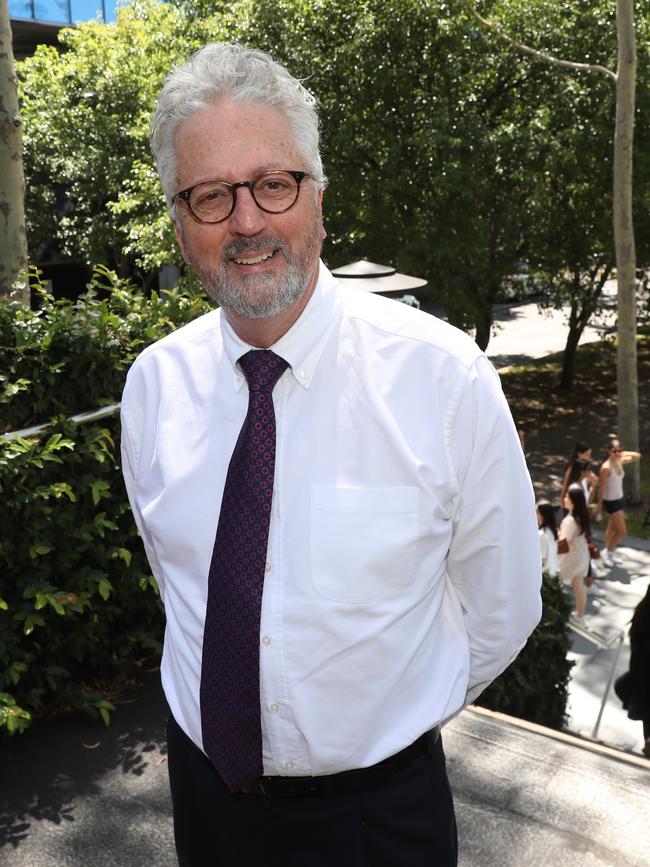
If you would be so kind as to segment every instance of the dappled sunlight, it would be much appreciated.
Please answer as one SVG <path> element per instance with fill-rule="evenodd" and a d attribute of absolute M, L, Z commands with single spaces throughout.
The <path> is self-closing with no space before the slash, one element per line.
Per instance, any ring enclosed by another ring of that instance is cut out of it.
<path fill-rule="evenodd" d="M 0 765 L 3 769 L 3 789 L 0 798 L 0 849 L 30 845 L 30 831 L 32 824 L 44 821 L 62 829 L 62 851 L 69 848 L 72 830 L 76 823 L 82 823 L 79 833 L 90 847 L 97 838 L 94 832 L 89 834 L 84 812 L 95 809 L 97 816 L 97 834 L 102 834 L 103 801 L 108 780 L 117 772 L 120 778 L 129 777 L 129 792 L 119 796 L 124 802 L 123 810 L 136 814 L 133 797 L 144 798 L 153 808 L 170 813 L 165 762 L 167 709 L 161 694 L 158 672 L 146 675 L 144 685 L 133 702 L 118 705 L 109 728 L 86 717 L 67 715 L 51 720 L 38 720 L 25 734 L 0 741 Z M 51 863 L 68 863 L 62 854 L 61 859 Z M 58 832 L 54 829 L 50 836 L 58 839 Z"/>

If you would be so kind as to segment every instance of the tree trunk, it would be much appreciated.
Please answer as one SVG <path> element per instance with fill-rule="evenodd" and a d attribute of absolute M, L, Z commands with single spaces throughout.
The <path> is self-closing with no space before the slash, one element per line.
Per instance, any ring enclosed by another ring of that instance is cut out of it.
<path fill-rule="evenodd" d="M 476 330 L 475 341 L 481 350 L 485 351 L 489 343 L 491 335 L 491 330 L 493 319 L 491 305 L 486 309 L 480 309 L 475 317 L 475 322 Z"/>
<path fill-rule="evenodd" d="M 562 368 L 560 382 L 560 389 L 570 389 L 573 384 L 577 348 L 584 329 L 584 325 L 582 319 L 578 312 L 578 304 L 576 300 L 572 301 L 569 319 L 569 329 L 562 357 Z"/>
<path fill-rule="evenodd" d="M 603 72 L 616 82 L 616 123 L 614 145 L 613 211 L 618 291 L 617 362 L 618 435 L 627 449 L 639 450 L 639 441 L 635 281 L 636 262 L 632 207 L 633 175 L 632 170 L 636 72 L 636 48 L 633 0 L 617 0 L 617 21 L 618 65 L 616 74 L 603 66 L 565 61 L 535 50 L 513 40 L 481 16 L 470 3 L 470 8 L 476 18 L 500 37 L 519 50 L 550 63 L 571 68 Z M 626 484 L 634 501 L 640 501 L 640 468 L 638 463 L 632 463 L 626 476 Z"/>
<path fill-rule="evenodd" d="M 14 295 L 15 299 L 29 305 L 29 289 L 27 277 L 28 258 L 24 211 L 24 181 L 22 155 L 22 130 L 18 112 L 17 85 L 12 45 L 12 38 L 7 0 L 0 0 L 0 236 L 2 240 L 0 247 L 0 295 Z M 16 285 L 20 286 L 17 290 L 11 289 Z"/>
<path fill-rule="evenodd" d="M 618 291 L 618 330 L 617 368 L 618 412 L 618 435 L 626 449 L 638 450 L 639 444 L 636 327 L 636 290 L 635 279 L 636 263 L 632 205 L 633 171 L 632 165 L 635 104 L 636 55 L 633 0 L 617 0 L 618 63 L 617 76 L 616 123 L 614 146 L 614 171 L 613 194 L 614 229 Z M 626 476 L 629 490 L 635 503 L 640 499 L 639 463 L 630 464 Z"/>

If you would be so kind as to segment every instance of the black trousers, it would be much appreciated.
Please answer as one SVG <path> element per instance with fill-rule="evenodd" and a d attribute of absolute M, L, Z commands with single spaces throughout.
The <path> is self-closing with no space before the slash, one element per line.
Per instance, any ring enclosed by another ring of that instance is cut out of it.
<path fill-rule="evenodd" d="M 168 726 L 168 759 L 176 846 L 180 867 L 457 867 L 456 823 L 441 738 L 437 742 L 431 756 L 422 758 L 381 787 L 352 793 L 294 798 L 268 799 L 246 794 L 231 794 L 207 758 L 170 718 Z"/>

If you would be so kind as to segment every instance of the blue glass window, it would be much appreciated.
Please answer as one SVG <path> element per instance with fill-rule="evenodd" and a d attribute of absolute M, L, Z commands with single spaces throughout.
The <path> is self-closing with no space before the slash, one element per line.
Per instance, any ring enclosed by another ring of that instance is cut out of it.
<path fill-rule="evenodd" d="M 115 8 L 118 0 L 9 0 L 9 13 L 11 18 L 28 19 L 46 22 L 69 24 L 99 18 L 111 22 L 115 20 Z"/>
<path fill-rule="evenodd" d="M 28 0 L 9 0 L 9 12 L 10 18 L 16 18 L 27 19 L 32 18 L 32 3 Z"/>
<path fill-rule="evenodd" d="M 87 21 L 93 19 L 103 19 L 109 22 L 115 20 L 115 12 L 116 0 L 82 0 L 71 0 L 71 13 L 73 22 L 82 21 Z"/>

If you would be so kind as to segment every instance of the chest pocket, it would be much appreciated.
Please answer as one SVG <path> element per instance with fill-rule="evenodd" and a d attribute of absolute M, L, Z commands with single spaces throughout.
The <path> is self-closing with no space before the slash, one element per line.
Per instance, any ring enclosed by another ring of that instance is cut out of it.
<path fill-rule="evenodd" d="M 313 485 L 311 500 L 311 565 L 313 582 L 319 593 L 330 600 L 348 603 L 369 603 L 398 593 L 411 580 L 418 534 L 418 489 L 414 487 L 383 487 L 361 488 Z"/>

